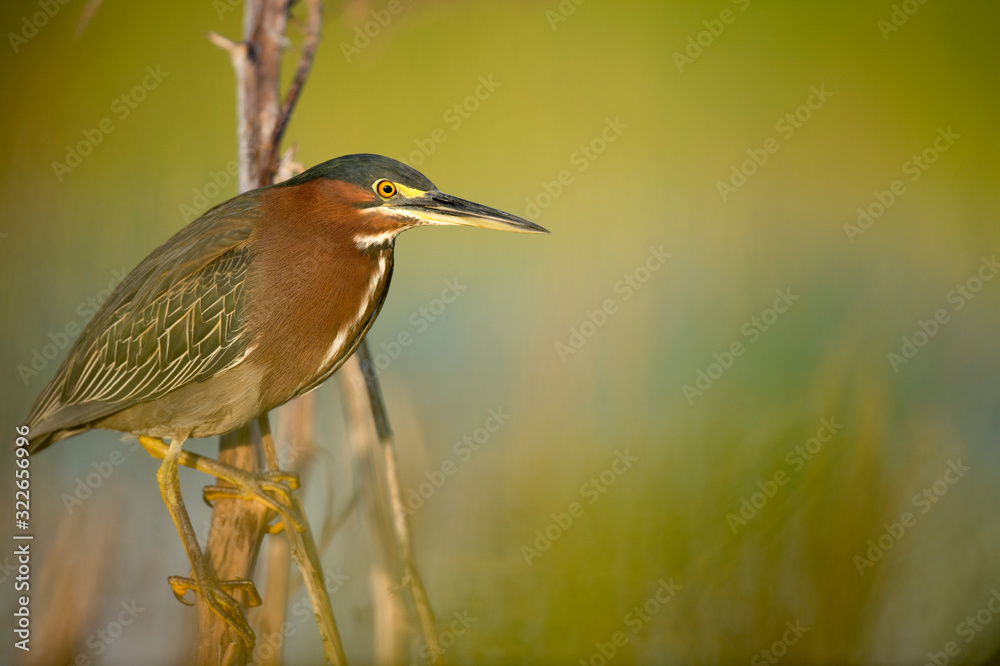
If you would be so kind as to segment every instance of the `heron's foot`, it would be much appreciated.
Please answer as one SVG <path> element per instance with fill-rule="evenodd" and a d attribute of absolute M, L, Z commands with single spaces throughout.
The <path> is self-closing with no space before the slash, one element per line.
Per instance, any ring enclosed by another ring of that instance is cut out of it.
<path fill-rule="evenodd" d="M 242 611 L 240 604 L 229 592 L 244 592 L 248 607 L 261 606 L 262 600 L 252 581 L 241 579 L 222 581 L 204 571 L 194 578 L 170 576 L 168 581 L 176 598 L 186 605 L 194 605 L 194 601 L 188 601 L 186 597 L 188 590 L 202 594 L 212 611 L 234 629 L 241 637 L 247 645 L 252 647 L 255 643 L 255 637 Z"/>
<path fill-rule="evenodd" d="M 280 470 L 252 473 L 232 467 L 232 472 L 223 478 L 233 486 L 209 486 L 204 488 L 203 499 L 211 506 L 217 499 L 233 499 L 258 501 L 281 516 L 281 521 L 267 528 L 270 533 L 280 532 L 283 527 L 290 524 L 299 532 L 304 531 L 306 523 L 296 508 L 292 492 L 299 487 L 299 478 L 297 474 Z"/>
<path fill-rule="evenodd" d="M 210 506 L 215 499 L 241 499 L 261 502 L 281 516 L 283 520 L 267 528 L 270 533 L 280 532 L 285 524 L 290 523 L 300 532 L 305 530 L 305 521 L 295 509 L 291 491 L 299 488 L 299 477 L 295 473 L 278 470 L 253 473 L 208 457 L 180 450 L 177 456 L 177 463 L 216 477 L 230 483 L 233 487 L 211 486 L 206 488 L 203 497 Z M 169 448 L 158 438 L 140 436 L 139 440 L 143 447 L 155 458 L 164 459 Z"/>

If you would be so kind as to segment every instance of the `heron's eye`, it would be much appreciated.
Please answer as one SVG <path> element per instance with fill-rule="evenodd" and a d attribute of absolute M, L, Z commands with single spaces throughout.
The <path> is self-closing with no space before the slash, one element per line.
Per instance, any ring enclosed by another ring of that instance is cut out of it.
<path fill-rule="evenodd" d="M 397 191 L 395 184 L 388 180 L 382 180 L 377 183 L 375 189 L 382 197 L 389 198 L 395 195 Z"/>

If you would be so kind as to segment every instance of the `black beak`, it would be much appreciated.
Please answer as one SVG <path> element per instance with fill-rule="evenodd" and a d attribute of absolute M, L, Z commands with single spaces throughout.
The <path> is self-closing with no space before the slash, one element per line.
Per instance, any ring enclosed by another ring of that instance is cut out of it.
<path fill-rule="evenodd" d="M 430 191 L 421 196 L 407 199 L 394 206 L 406 209 L 418 216 L 429 224 L 445 224 L 469 226 L 521 233 L 550 233 L 546 229 L 530 221 L 508 213 L 436 191 Z"/>

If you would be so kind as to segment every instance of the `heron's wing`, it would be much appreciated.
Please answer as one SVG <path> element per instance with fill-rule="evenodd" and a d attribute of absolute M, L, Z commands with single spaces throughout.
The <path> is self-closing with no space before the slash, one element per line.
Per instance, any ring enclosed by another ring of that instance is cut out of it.
<path fill-rule="evenodd" d="M 184 229 L 144 260 L 115 290 L 81 334 L 55 378 L 40 395 L 27 421 L 35 436 L 35 426 L 44 432 L 77 428 L 141 402 L 152 401 L 190 382 L 200 381 L 241 362 L 248 352 L 246 329 L 246 281 L 253 254 L 248 242 L 254 224 L 253 200 L 247 194 L 213 209 Z"/>

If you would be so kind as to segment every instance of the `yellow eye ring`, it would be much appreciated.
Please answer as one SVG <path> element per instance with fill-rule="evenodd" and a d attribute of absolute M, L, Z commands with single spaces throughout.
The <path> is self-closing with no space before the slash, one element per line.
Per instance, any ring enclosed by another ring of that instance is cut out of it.
<path fill-rule="evenodd" d="M 381 180 L 376 184 L 375 189 L 379 195 L 385 198 L 389 198 L 395 195 L 397 191 L 395 184 L 388 180 Z"/>

